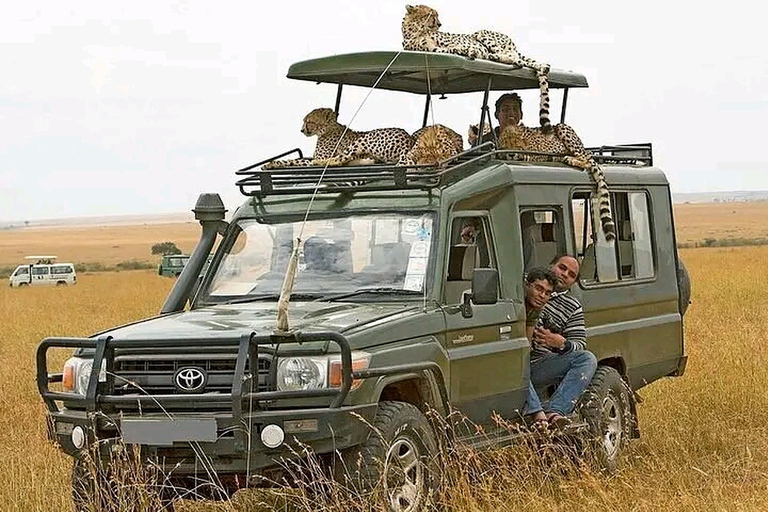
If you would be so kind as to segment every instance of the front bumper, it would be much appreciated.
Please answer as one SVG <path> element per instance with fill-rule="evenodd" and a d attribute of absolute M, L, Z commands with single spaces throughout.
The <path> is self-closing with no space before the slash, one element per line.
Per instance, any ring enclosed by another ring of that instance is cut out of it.
<path fill-rule="evenodd" d="M 243 414 L 241 423 L 235 422 L 231 414 L 219 413 L 188 413 L 174 414 L 172 418 L 158 413 L 110 418 L 98 413 L 67 409 L 48 414 L 51 421 L 50 437 L 59 444 L 65 453 L 77 458 L 98 440 L 101 461 L 108 461 L 111 448 L 126 442 L 140 446 L 142 457 L 152 460 L 162 468 L 172 470 L 176 476 L 197 473 L 201 466 L 214 467 L 218 473 L 240 473 L 249 470 L 259 470 L 279 466 L 282 461 L 306 456 L 308 451 L 320 456 L 360 444 L 369 435 L 377 408 L 375 404 L 334 408 L 264 411 Z M 267 425 L 275 425 L 285 432 L 284 442 L 273 448 L 265 447 L 260 434 Z M 214 441 L 204 441 L 194 438 L 203 429 L 183 428 L 192 425 L 203 425 L 215 422 Z M 78 426 L 87 434 L 84 448 L 77 449 L 72 440 L 72 430 Z M 134 428 L 137 424 L 151 427 L 143 430 Z M 125 439 L 126 430 L 133 430 Z"/>
<path fill-rule="evenodd" d="M 247 334 L 211 339 L 177 339 L 117 340 L 107 336 L 97 338 L 45 338 L 38 347 L 37 358 L 38 389 L 48 409 L 51 438 L 59 443 L 65 452 L 76 457 L 98 442 L 100 459 L 109 460 L 109 449 L 123 443 L 140 446 L 143 456 L 166 466 L 170 464 L 176 474 L 192 472 L 202 461 L 217 472 L 234 472 L 275 466 L 281 459 L 295 458 L 307 448 L 320 455 L 359 444 L 367 436 L 377 408 L 376 404 L 343 406 L 353 380 L 350 345 L 343 335 L 333 332 L 296 333 L 284 336 Z M 123 395 L 116 392 L 114 372 L 116 350 L 176 353 L 182 348 L 186 351 L 236 350 L 236 359 L 229 392 Z M 297 391 L 252 390 L 257 379 L 256 369 L 260 350 L 275 355 L 280 344 L 299 344 L 323 341 L 322 348 L 303 347 L 302 355 L 326 354 L 329 343 L 336 343 L 341 350 L 342 372 L 342 387 Z M 62 381 L 62 375 L 47 373 L 47 352 L 53 347 L 93 349 L 93 368 L 105 367 L 106 382 L 99 381 L 99 372 L 92 371 L 85 395 L 50 390 L 49 384 Z M 329 404 L 324 407 L 296 407 L 295 399 Z M 268 426 L 271 432 L 269 447 L 262 441 L 261 432 Z M 279 407 L 274 403 L 280 401 L 291 405 Z M 78 449 L 73 439 L 83 441 Z"/>

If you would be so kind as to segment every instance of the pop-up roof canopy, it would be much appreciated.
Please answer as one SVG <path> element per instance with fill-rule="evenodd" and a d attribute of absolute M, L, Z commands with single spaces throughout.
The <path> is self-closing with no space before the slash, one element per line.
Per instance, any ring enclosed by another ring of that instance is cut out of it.
<path fill-rule="evenodd" d="M 528 68 L 517 68 L 513 66 L 484 60 L 471 60 L 458 55 L 423 52 L 397 51 L 378 51 L 343 54 L 297 62 L 290 66 L 287 77 L 293 79 L 312 81 L 320 83 L 333 83 L 371 87 L 382 77 L 376 88 L 422 94 L 444 94 L 488 91 L 490 79 L 490 90 L 501 90 L 538 89 L 539 85 L 534 71 Z M 549 88 L 589 87 L 586 79 L 582 74 L 552 69 L 549 74 Z"/>

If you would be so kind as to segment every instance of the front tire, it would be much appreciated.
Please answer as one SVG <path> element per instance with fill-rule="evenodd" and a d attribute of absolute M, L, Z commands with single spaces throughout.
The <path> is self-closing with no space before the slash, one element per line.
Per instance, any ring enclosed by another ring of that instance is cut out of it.
<path fill-rule="evenodd" d="M 365 491 L 378 491 L 386 502 L 387 510 L 398 512 L 411 512 L 422 509 L 436 485 L 436 466 L 434 457 L 437 453 L 437 444 L 434 433 L 429 422 L 420 410 L 411 404 L 403 402 L 385 402 L 380 403 L 373 425 L 374 429 L 366 440 L 360 446 L 345 453 L 343 458 L 346 475 L 337 474 L 337 478 L 343 477 L 350 478 L 355 486 Z"/>
<path fill-rule="evenodd" d="M 613 367 L 599 366 L 590 384 L 583 393 L 579 412 L 588 425 L 585 442 L 586 453 L 600 468 L 612 473 L 619 468 L 621 456 L 629 441 L 635 421 L 629 388 L 620 375 Z"/>

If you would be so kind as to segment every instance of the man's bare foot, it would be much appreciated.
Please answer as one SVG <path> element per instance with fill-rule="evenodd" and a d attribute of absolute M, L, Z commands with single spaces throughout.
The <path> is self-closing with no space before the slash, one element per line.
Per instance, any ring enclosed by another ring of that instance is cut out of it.
<path fill-rule="evenodd" d="M 548 425 L 553 427 L 557 429 L 561 429 L 567 426 L 571 422 L 568 418 L 556 412 L 550 412 L 545 415 Z"/>
<path fill-rule="evenodd" d="M 549 424 L 548 419 L 546 415 L 543 411 L 539 411 L 532 416 L 531 420 L 532 420 L 531 424 L 534 429 L 539 431 L 546 430 Z"/>

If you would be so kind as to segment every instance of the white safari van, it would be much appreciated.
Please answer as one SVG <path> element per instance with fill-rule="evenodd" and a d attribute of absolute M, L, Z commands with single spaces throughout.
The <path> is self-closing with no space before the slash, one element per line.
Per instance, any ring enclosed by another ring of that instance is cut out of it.
<path fill-rule="evenodd" d="M 73 263 L 55 263 L 56 256 L 27 256 L 26 260 L 35 261 L 23 265 L 19 265 L 11 275 L 9 279 L 9 283 L 11 287 L 52 285 L 63 286 L 76 284 L 76 273 Z"/>

